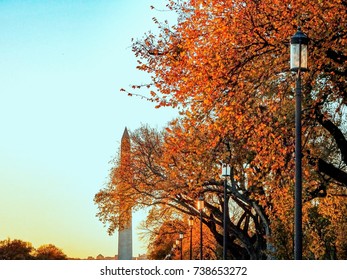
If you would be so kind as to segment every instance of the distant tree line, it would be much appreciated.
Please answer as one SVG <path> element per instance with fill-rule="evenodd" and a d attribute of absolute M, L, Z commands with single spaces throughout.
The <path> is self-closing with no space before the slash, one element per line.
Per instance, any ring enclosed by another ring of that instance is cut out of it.
<path fill-rule="evenodd" d="M 42 245 L 36 249 L 35 249 L 30 242 L 28 242 L 16 239 L 12 240 L 10 238 L 0 241 L 0 260 L 66 260 L 67 256 L 63 252 L 61 249 L 52 244 L 48 244 Z"/>

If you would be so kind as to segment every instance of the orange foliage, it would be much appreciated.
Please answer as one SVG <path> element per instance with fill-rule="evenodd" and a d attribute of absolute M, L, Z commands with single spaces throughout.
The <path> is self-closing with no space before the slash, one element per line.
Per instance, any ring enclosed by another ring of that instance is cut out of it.
<path fill-rule="evenodd" d="M 345 244 L 339 233 L 346 225 L 346 207 L 347 170 L 346 111 L 347 98 L 346 94 L 347 26 L 346 1 L 294 0 L 270 1 L 193 0 L 184 2 L 168 1 L 168 8 L 177 11 L 179 18 L 177 25 L 159 24 L 160 35 L 147 34 L 145 38 L 134 42 L 133 50 L 138 59 L 138 69 L 151 75 L 152 83 L 144 86 L 149 92 L 148 99 L 156 103 L 156 107 L 170 106 L 179 108 L 181 116 L 160 133 L 145 126 L 132 133 L 131 172 L 134 181 L 127 196 L 135 207 L 158 204 L 174 209 L 179 213 L 198 216 L 194 201 L 203 194 L 206 201 L 205 224 L 214 237 L 216 243 L 221 245 L 223 192 L 219 161 L 227 162 L 233 167 L 234 179 L 228 179 L 229 221 L 229 253 L 231 258 L 291 258 L 293 222 L 294 150 L 294 77 L 289 70 L 289 41 L 299 24 L 310 39 L 309 50 L 309 72 L 303 75 L 303 152 L 304 218 L 306 247 L 304 254 L 306 258 L 332 258 L 344 256 Z M 112 220 L 111 228 L 117 228 L 117 220 L 113 221 L 114 214 L 108 213 L 107 195 L 102 191 L 97 196 L 96 201 L 101 209 L 99 215 L 104 222 Z M 328 220 L 330 224 L 311 226 L 315 216 Z M 329 233 L 317 234 L 314 230 L 329 229 Z M 332 205 L 339 207 L 340 213 L 331 212 Z M 327 237 L 331 248 L 322 246 Z M 329 249 L 338 252 L 333 256 L 328 254 Z M 333 228 L 336 234 L 329 238 Z"/>

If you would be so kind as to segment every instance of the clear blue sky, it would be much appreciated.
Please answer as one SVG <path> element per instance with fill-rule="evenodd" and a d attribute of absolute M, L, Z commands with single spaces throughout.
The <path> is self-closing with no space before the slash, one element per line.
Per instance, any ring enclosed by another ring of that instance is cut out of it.
<path fill-rule="evenodd" d="M 136 61 L 130 47 L 132 38 L 141 38 L 146 31 L 156 29 L 151 17 L 174 18 L 172 14 L 150 10 L 150 4 L 164 9 L 165 1 L 155 0 L 142 0 L 38 1 L 2 0 L 0 4 L 0 239 L 17 238 L 31 242 L 35 247 L 49 243 L 57 244 L 69 257 L 80 257 L 95 256 L 100 253 L 108 257 L 117 253 L 117 236 L 109 237 L 106 230 L 95 216 L 97 209 L 93 202 L 93 197 L 107 181 L 111 160 L 117 152 L 124 127 L 134 130 L 143 123 L 160 128 L 175 116 L 174 110 L 154 108 L 154 104 L 120 93 L 120 87 L 129 88 L 130 84 L 145 81 L 146 77 L 135 69 Z M 139 243 L 135 230 L 134 255 L 145 252 L 146 248 Z M 136 221 L 141 220 L 143 215 L 137 214 Z"/>

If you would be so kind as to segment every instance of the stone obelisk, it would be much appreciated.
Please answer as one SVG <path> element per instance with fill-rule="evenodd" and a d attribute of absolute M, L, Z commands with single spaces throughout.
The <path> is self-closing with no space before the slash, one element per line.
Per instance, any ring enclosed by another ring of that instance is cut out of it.
<path fill-rule="evenodd" d="M 132 212 L 130 207 L 127 213 L 123 213 L 127 218 L 127 223 L 124 228 L 119 230 L 118 241 L 118 260 L 132 260 Z M 129 169 L 130 161 L 130 139 L 127 128 L 125 128 L 121 141 L 121 168 Z M 122 209 L 122 201 L 120 201 L 120 209 Z M 121 187 L 118 191 L 122 191 Z"/>

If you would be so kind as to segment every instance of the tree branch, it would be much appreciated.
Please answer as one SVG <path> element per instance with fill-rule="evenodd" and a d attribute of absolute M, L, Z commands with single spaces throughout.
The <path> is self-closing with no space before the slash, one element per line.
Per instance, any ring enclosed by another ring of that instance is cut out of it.
<path fill-rule="evenodd" d="M 341 153 L 341 158 L 343 162 L 347 165 L 347 141 L 340 129 L 330 120 L 324 117 L 324 116 L 319 109 L 320 108 L 316 108 L 315 111 L 316 118 L 319 123 L 332 135 Z"/>
<path fill-rule="evenodd" d="M 337 181 L 343 184 L 343 186 L 347 188 L 347 173 L 340 169 L 336 167 L 332 164 L 328 163 L 322 159 L 320 158 L 317 163 L 318 169 L 319 171 L 324 173 L 332 178 Z"/>

